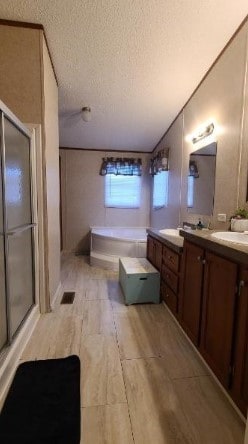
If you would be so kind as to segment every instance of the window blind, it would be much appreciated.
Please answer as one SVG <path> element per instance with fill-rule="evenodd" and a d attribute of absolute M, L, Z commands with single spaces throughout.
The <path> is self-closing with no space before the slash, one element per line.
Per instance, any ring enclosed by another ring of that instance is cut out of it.
<path fill-rule="evenodd" d="M 128 176 L 107 174 L 105 177 L 105 207 L 126 208 L 140 208 L 140 199 L 141 189 L 140 191 L 141 183 L 141 176 Z"/>
<path fill-rule="evenodd" d="M 169 171 L 161 171 L 161 172 L 155 175 L 153 179 L 153 208 L 161 208 L 168 205 L 168 183 Z"/>
<path fill-rule="evenodd" d="M 194 200 L 194 183 L 195 177 L 190 175 L 189 177 L 188 175 L 188 182 L 187 199 L 187 207 L 189 208 L 193 208 Z"/>

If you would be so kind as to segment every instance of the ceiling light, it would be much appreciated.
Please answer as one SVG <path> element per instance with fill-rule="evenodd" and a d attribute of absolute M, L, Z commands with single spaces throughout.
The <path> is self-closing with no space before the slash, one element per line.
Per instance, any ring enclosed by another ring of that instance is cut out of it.
<path fill-rule="evenodd" d="M 82 111 L 82 117 L 83 121 L 87 122 L 91 121 L 91 108 L 87 106 L 83 107 L 81 111 Z"/>

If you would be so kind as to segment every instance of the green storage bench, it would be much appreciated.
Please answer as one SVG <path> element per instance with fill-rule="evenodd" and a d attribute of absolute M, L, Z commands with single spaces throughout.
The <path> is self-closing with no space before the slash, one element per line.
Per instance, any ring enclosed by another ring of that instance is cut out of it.
<path fill-rule="evenodd" d="M 136 258 L 124 257 L 119 259 L 119 281 L 124 294 L 126 305 L 137 303 L 147 303 L 151 302 L 156 303 L 160 303 L 160 274 L 150 263 L 146 258 Z"/>

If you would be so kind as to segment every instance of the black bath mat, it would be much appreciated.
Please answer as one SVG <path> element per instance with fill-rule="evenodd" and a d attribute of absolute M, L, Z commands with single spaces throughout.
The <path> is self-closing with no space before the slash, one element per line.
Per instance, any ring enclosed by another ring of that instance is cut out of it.
<path fill-rule="evenodd" d="M 80 444 L 80 359 L 76 356 L 71 356 L 66 358 L 60 359 L 42 360 L 23 363 L 18 367 L 0 416 L 0 444 Z"/>

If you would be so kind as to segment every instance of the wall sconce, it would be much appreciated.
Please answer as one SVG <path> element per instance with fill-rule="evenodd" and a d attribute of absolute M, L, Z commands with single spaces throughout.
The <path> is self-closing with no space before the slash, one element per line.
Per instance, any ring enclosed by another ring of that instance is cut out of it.
<path fill-rule="evenodd" d="M 82 115 L 82 117 L 83 121 L 87 122 L 91 121 L 91 108 L 87 106 L 86 106 L 81 109 Z"/>
<path fill-rule="evenodd" d="M 207 137 L 213 133 L 214 129 L 214 124 L 212 123 L 208 125 L 204 129 L 195 136 L 192 138 L 192 142 L 195 143 L 196 143 L 206 137 Z"/>

